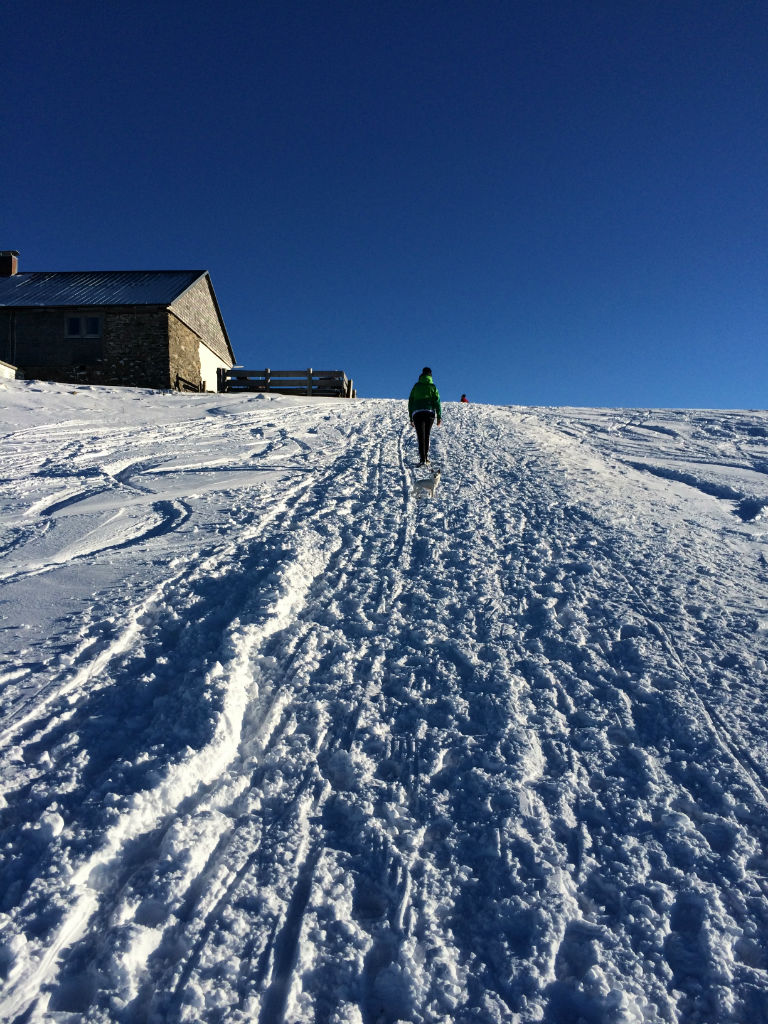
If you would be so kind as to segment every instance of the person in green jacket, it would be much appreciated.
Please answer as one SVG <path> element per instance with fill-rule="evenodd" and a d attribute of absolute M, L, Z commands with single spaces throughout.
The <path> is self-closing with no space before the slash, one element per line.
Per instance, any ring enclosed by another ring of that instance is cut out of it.
<path fill-rule="evenodd" d="M 438 390 L 432 379 L 432 371 L 428 366 L 423 368 L 418 380 L 411 390 L 409 398 L 409 416 L 417 434 L 419 450 L 420 464 L 423 465 L 429 462 L 429 450 L 430 432 L 436 419 L 438 427 L 441 423 L 441 403 Z"/>

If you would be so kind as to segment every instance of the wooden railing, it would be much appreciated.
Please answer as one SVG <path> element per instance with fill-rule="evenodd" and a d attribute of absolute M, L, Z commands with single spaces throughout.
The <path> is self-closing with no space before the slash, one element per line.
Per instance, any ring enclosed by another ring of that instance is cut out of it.
<path fill-rule="evenodd" d="M 310 369 L 299 371 L 265 370 L 249 370 L 238 367 L 217 370 L 218 392 L 243 392 L 247 391 L 270 392 L 288 395 L 305 395 L 317 397 L 331 397 L 354 398 L 356 393 L 352 380 L 347 378 L 344 372 L 339 370 L 323 371 Z"/>
<path fill-rule="evenodd" d="M 201 380 L 197 383 L 184 378 L 177 374 L 175 384 L 175 389 L 179 391 L 204 392 L 205 390 L 205 382 Z"/>

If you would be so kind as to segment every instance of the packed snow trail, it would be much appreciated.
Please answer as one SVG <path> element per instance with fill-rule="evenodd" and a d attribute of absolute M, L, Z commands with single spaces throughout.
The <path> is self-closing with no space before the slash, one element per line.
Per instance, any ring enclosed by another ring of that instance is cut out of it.
<path fill-rule="evenodd" d="M 635 413 L 449 406 L 432 448 L 443 477 L 433 500 L 416 503 L 411 492 L 415 443 L 402 402 L 333 402 L 143 395 L 146 408 L 167 418 L 151 426 L 145 409 L 125 414 L 125 392 L 95 389 L 79 399 L 121 409 L 123 420 L 80 418 L 5 431 L 3 469 L 10 486 L 0 570 L 8 619 L 0 746 L 3 787 L 0 1018 L 15 1021 L 493 1022 L 768 1021 L 768 765 L 765 715 L 767 582 L 762 508 L 768 505 L 768 420 L 758 414 Z M 44 593 L 60 603 L 36 631 L 25 619 L 42 610 Z M 65 387 L 47 385 L 38 400 L 71 404 Z"/>

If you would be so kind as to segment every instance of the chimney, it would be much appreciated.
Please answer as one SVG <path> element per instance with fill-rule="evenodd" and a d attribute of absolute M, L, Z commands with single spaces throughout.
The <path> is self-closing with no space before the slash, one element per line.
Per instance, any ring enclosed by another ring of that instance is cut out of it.
<path fill-rule="evenodd" d="M 18 274 L 18 265 L 19 255 L 18 251 L 8 250 L 6 251 L 0 251 L 0 277 L 9 277 Z"/>

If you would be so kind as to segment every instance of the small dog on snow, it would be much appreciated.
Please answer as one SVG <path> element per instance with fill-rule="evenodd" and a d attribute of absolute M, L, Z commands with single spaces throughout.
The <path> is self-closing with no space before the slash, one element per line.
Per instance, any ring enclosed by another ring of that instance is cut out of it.
<path fill-rule="evenodd" d="M 413 489 L 417 498 L 422 497 L 432 497 L 439 481 L 440 475 L 440 470 L 438 467 L 429 477 L 416 479 L 413 484 Z"/>

